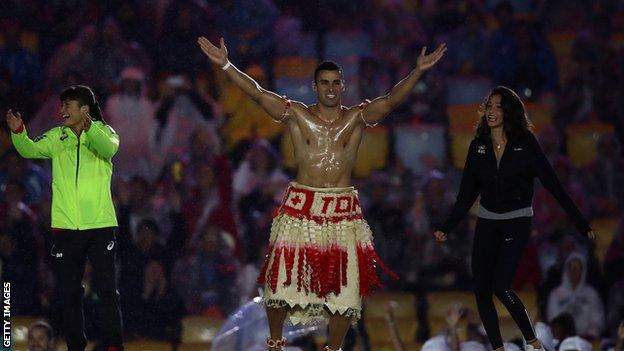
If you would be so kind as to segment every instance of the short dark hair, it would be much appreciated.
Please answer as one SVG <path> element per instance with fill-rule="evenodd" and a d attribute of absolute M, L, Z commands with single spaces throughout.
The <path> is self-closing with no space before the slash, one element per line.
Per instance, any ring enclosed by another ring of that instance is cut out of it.
<path fill-rule="evenodd" d="M 551 327 L 558 326 L 564 335 L 564 338 L 577 335 L 576 325 L 574 319 L 572 315 L 566 312 L 565 312 L 558 315 L 552 319 L 549 323 Z"/>
<path fill-rule="evenodd" d="M 59 98 L 61 102 L 69 100 L 73 100 L 78 101 L 80 107 L 81 106 L 87 105 L 89 106 L 91 118 L 96 121 L 101 121 L 105 123 L 100 106 L 95 94 L 91 88 L 85 85 L 77 85 L 66 88 L 62 91 Z"/>
<path fill-rule="evenodd" d="M 322 71 L 338 71 L 342 76 L 342 68 L 336 63 L 332 61 L 323 61 L 323 62 L 319 64 L 316 68 L 314 72 L 314 81 L 316 82 L 318 76 L 321 70 Z"/>

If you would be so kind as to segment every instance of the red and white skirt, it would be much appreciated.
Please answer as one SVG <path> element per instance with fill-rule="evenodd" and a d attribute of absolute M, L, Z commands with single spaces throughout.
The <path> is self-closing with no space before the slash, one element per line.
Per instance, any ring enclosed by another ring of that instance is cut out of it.
<path fill-rule="evenodd" d="M 375 270 L 378 267 L 394 278 L 399 278 L 382 263 L 374 249 L 372 233 L 369 226 L 363 218 L 357 191 L 353 187 L 341 188 L 313 188 L 292 182 L 289 187 L 282 204 L 276 213 L 272 225 L 268 251 L 258 282 L 265 285 L 263 302 L 269 307 L 290 307 L 289 320 L 292 324 L 310 324 L 328 317 L 328 313 L 345 315 L 351 317 L 354 324 L 361 316 L 361 297 L 372 293 L 374 289 L 383 287 Z"/>

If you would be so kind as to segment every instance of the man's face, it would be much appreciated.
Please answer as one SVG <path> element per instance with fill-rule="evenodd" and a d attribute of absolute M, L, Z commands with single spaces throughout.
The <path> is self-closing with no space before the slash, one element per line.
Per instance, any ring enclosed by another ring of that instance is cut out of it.
<path fill-rule="evenodd" d="M 137 246 L 142 249 L 147 250 L 151 248 L 155 245 L 156 241 L 156 234 L 153 230 L 146 226 L 143 226 L 139 228 L 137 235 Z"/>
<path fill-rule="evenodd" d="M 568 264 L 568 277 L 573 287 L 575 288 L 581 281 L 583 271 L 583 267 L 582 263 L 578 260 L 576 259 L 572 259 Z"/>
<path fill-rule="evenodd" d="M 317 95 L 317 99 L 323 106 L 332 107 L 339 106 L 342 92 L 344 88 L 344 83 L 341 74 L 336 70 L 323 70 L 319 72 L 314 85 Z"/>
<path fill-rule="evenodd" d="M 52 342 L 48 337 L 46 330 L 40 327 L 35 327 L 30 330 L 28 334 L 28 351 L 46 351 L 51 350 L 51 346 Z"/>
<path fill-rule="evenodd" d="M 66 100 L 62 102 L 61 110 L 64 121 L 64 126 L 72 126 L 76 125 L 82 121 L 84 115 L 88 109 L 86 105 L 81 107 L 77 100 Z"/>
<path fill-rule="evenodd" d="M 131 95 L 136 96 L 140 95 L 141 91 L 141 84 L 139 81 L 130 79 L 123 79 L 121 83 L 121 91 L 126 95 Z"/>
<path fill-rule="evenodd" d="M 211 255 L 217 251 L 219 246 L 219 232 L 217 228 L 211 226 L 207 228 L 204 234 L 201 247 L 204 254 Z"/>
<path fill-rule="evenodd" d="M 157 283 L 165 279 L 163 268 L 161 264 L 156 261 L 152 261 L 146 265 L 145 272 L 145 278 L 147 282 L 152 284 Z"/>

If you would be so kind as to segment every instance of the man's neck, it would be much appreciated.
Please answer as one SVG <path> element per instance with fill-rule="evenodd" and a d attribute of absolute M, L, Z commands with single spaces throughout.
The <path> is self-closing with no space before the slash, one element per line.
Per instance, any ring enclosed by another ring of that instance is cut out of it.
<path fill-rule="evenodd" d="M 335 107 L 331 107 L 325 106 L 319 103 L 318 105 L 317 103 L 317 108 L 319 112 L 319 117 L 326 121 L 333 121 L 340 117 L 340 116 L 342 112 L 341 104 L 340 103 L 336 106 Z"/>

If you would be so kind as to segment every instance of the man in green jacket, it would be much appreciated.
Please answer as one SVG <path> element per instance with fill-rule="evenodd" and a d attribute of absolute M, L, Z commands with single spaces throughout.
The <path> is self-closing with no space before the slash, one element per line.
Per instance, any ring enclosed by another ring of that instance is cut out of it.
<path fill-rule="evenodd" d="M 69 351 L 84 351 L 86 344 L 82 303 L 83 293 L 82 281 L 87 257 L 92 266 L 94 286 L 101 303 L 101 337 L 107 351 L 123 350 L 121 320 L 115 274 L 115 235 L 117 221 L 111 195 L 112 158 L 119 148 L 119 137 L 112 128 L 104 122 L 99 104 L 92 90 L 88 86 L 78 85 L 65 89 L 60 96 L 64 121 L 63 125 L 52 129 L 33 140 L 28 137 L 26 128 L 19 113 L 7 112 L 6 120 L 11 130 L 11 137 L 17 152 L 25 158 L 52 159 L 52 205 L 51 212 L 53 265 L 56 272 L 58 288 L 61 293 L 64 332 Z"/>

